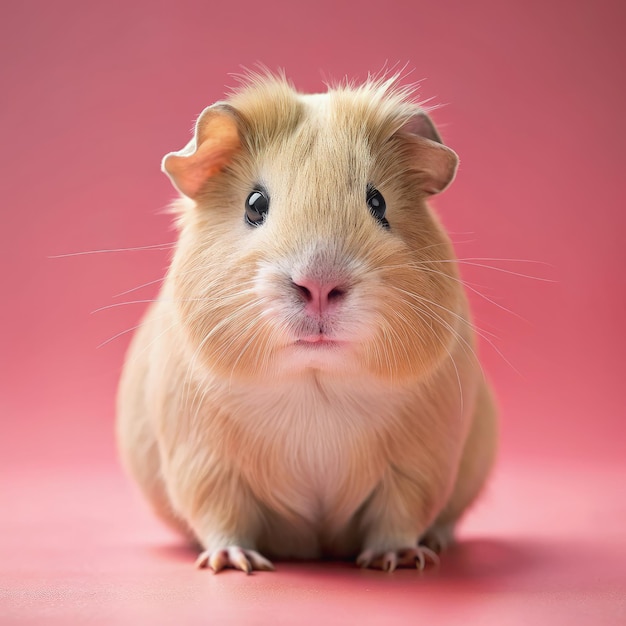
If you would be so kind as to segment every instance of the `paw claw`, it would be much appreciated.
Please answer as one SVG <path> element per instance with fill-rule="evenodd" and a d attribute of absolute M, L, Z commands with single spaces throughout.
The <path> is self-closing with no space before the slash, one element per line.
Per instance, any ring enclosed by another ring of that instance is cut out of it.
<path fill-rule="evenodd" d="M 274 571 L 275 569 L 273 563 L 264 557 L 260 554 L 254 551 L 248 551 L 247 555 L 249 559 L 253 569 L 257 570 L 266 571 Z"/>
<path fill-rule="evenodd" d="M 374 556 L 374 552 L 371 550 L 366 550 L 360 554 L 357 558 L 356 563 L 361 569 L 365 569 L 369 567 Z"/>
<path fill-rule="evenodd" d="M 426 563 L 425 557 L 423 553 L 419 551 L 416 555 L 416 561 L 415 563 L 416 567 L 419 571 L 423 571 L 425 567 Z"/>
<path fill-rule="evenodd" d="M 200 554 L 196 562 L 196 567 L 201 568 L 210 568 L 215 574 L 228 567 L 240 570 L 249 575 L 254 570 L 272 571 L 275 568 L 271 562 L 254 550 L 243 549 L 237 546 L 229 546 L 231 547 L 214 550 L 207 550 Z"/>
<path fill-rule="evenodd" d="M 228 559 L 230 564 L 234 567 L 243 571 L 248 574 L 250 573 L 252 568 L 247 558 L 245 553 L 242 549 L 238 548 L 228 548 Z"/>
<path fill-rule="evenodd" d="M 379 569 L 390 573 L 394 571 L 399 567 L 415 567 L 422 572 L 425 568 L 429 559 L 435 566 L 439 565 L 439 559 L 436 553 L 427 547 L 419 544 L 418 546 L 382 552 L 376 552 L 372 549 L 368 549 L 362 552 L 358 557 L 356 562 L 358 566 L 364 569 L 366 568 Z"/>
<path fill-rule="evenodd" d="M 419 551 L 420 550 L 423 557 L 428 557 L 431 561 L 434 566 L 440 566 L 440 559 L 437 553 L 426 546 L 421 545 L 422 546 L 418 546 Z"/>
<path fill-rule="evenodd" d="M 389 552 L 385 554 L 383 561 L 383 568 L 386 572 L 391 573 L 396 569 L 398 561 L 397 556 L 395 552 Z"/>
<path fill-rule="evenodd" d="M 199 569 L 205 568 L 207 564 L 208 558 L 208 557 L 207 553 L 202 552 L 198 557 L 195 562 L 195 567 Z"/>

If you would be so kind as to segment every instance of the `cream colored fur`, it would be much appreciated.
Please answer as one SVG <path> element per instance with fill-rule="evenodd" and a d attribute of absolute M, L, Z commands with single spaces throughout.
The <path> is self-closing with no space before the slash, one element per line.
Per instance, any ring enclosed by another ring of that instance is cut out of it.
<path fill-rule="evenodd" d="M 164 160 L 164 169 L 184 196 L 177 204 L 180 239 L 158 302 L 151 307 L 129 350 L 119 393 L 118 438 L 122 459 L 159 515 L 205 548 L 199 562 L 215 568 L 267 569 L 264 557 L 360 557 L 360 564 L 388 569 L 422 560 L 428 551 L 417 542 L 440 546 L 451 539 L 454 524 L 480 492 L 493 461 L 496 444 L 496 419 L 491 396 L 475 355 L 473 329 L 449 238 L 426 203 L 429 194 L 444 188 L 455 174 L 456 155 L 443 146 L 425 114 L 390 82 L 372 81 L 360 87 L 340 87 L 318 96 L 301 96 L 280 78 L 253 77 L 245 88 L 202 113 L 193 142 Z M 346 295 L 320 319 L 308 317 L 292 284 L 303 277 L 341 285 Z M 265 223 L 255 228 L 243 222 L 244 204 L 249 193 L 260 184 L 270 193 L 270 209 Z M 365 202 L 367 185 L 374 185 L 386 198 L 389 230 L 372 217 Z M 322 329 L 340 344 L 310 348 L 297 340 Z"/>

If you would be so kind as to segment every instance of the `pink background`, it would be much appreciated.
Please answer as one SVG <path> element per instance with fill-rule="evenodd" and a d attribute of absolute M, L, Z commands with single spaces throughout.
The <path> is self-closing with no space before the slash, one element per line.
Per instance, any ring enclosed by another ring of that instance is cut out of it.
<path fill-rule="evenodd" d="M 524 611 L 539 623 L 618 623 L 626 618 L 626 546 L 624 373 L 626 289 L 624 146 L 626 138 L 625 6 L 619 1 L 405 2 L 221 2 L 40 2 L 4 3 L 0 10 L 1 240 L 3 299 L 0 334 L 0 623 L 36 621 L 44 614 L 64 624 L 89 615 L 96 621 L 127 620 L 141 616 L 166 621 L 184 609 L 188 624 L 210 609 L 227 622 L 261 615 L 288 616 L 304 607 L 309 623 L 367 623 L 377 615 L 447 620 L 465 614 L 476 597 L 483 602 L 482 623 L 524 623 Z M 195 573 L 188 554 L 155 523 L 117 468 L 112 432 L 115 389 L 130 332 L 97 347 L 138 322 L 145 303 L 97 308 L 155 297 L 157 284 L 117 298 L 119 293 L 162 276 L 169 253 L 155 250 L 49 258 L 72 252 L 143 246 L 173 241 L 169 216 L 161 212 L 175 194 L 158 167 L 163 154 L 186 143 L 195 115 L 237 83 L 231 75 L 260 61 L 285 72 L 302 91 L 322 91 L 324 78 L 362 78 L 385 67 L 408 64 L 410 81 L 422 79 L 420 95 L 446 105 L 433 114 L 445 139 L 462 157 L 455 184 L 434 202 L 464 258 L 514 259 L 464 263 L 463 276 L 493 302 L 471 293 L 478 327 L 496 336 L 481 346 L 484 364 L 497 389 L 502 412 L 502 456 L 490 491 L 465 524 L 466 540 L 438 575 L 357 576 L 350 567 L 287 565 L 271 578 Z"/>

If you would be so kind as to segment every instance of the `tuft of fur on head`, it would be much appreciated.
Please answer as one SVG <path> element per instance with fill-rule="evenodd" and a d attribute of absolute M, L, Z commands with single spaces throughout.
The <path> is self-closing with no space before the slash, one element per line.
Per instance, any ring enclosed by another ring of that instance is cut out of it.
<path fill-rule="evenodd" d="M 366 81 L 359 84 L 347 78 L 326 83 L 328 94 L 337 107 L 337 116 L 355 119 L 364 126 L 374 141 L 383 140 L 394 134 L 418 111 L 430 113 L 436 106 L 427 106 L 427 101 L 415 102 L 418 83 L 402 84 L 403 72 L 399 71 L 390 74 L 370 75 Z M 228 101 L 236 109 L 240 108 L 248 112 L 244 119 L 250 130 L 254 130 L 253 137 L 260 144 L 279 138 L 282 133 L 290 134 L 301 121 L 302 109 L 298 102 L 298 92 L 282 71 L 276 73 L 264 69 L 258 72 L 249 71 L 239 77 L 240 86 L 232 90 Z"/>

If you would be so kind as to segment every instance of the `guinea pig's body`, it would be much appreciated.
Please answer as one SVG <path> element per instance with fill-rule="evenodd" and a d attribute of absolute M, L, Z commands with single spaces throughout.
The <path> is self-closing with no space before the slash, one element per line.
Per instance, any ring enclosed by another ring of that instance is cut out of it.
<path fill-rule="evenodd" d="M 418 564 L 451 539 L 455 522 L 481 490 L 493 461 L 497 439 L 494 405 L 474 352 L 474 333 L 449 238 L 426 203 L 427 196 L 442 190 L 453 179 L 457 156 L 442 144 L 427 115 L 387 82 L 371 82 L 359 88 L 341 88 L 316 96 L 299 95 L 280 78 L 257 78 L 225 102 L 207 108 L 198 121 L 194 140 L 182 151 L 166 156 L 163 167 L 183 196 L 178 203 L 180 237 L 158 301 L 150 309 L 131 346 L 120 387 L 118 437 L 123 460 L 160 516 L 205 548 L 197 563 L 214 568 L 271 569 L 268 558 L 356 558 L 360 565 L 387 569 Z"/>

